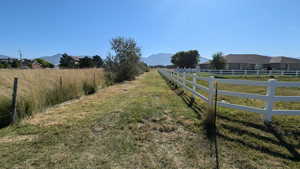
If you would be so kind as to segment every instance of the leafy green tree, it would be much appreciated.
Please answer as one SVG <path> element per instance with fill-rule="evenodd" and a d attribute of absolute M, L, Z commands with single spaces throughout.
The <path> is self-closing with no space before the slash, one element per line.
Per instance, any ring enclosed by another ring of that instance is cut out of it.
<path fill-rule="evenodd" d="M 40 64 L 42 64 L 40 65 L 44 68 L 54 68 L 54 65 L 51 63 L 45 60 L 39 58 L 34 60 L 35 61 Z"/>
<path fill-rule="evenodd" d="M 93 57 L 93 61 L 96 67 L 98 68 L 103 67 L 104 63 L 104 62 L 100 56 L 96 55 L 94 56 Z"/>
<path fill-rule="evenodd" d="M 210 62 L 212 68 L 215 69 L 224 69 L 226 64 L 226 61 L 224 57 L 223 58 L 223 54 L 222 52 L 218 52 L 218 53 L 213 54 L 212 59 Z"/>
<path fill-rule="evenodd" d="M 175 66 L 182 68 L 194 68 L 198 64 L 200 55 L 199 56 L 199 52 L 196 50 L 191 50 L 187 51 L 181 51 L 176 53 L 176 54 L 172 56 L 171 61 Z"/>
<path fill-rule="evenodd" d="M 15 59 L 11 62 L 11 67 L 14 68 L 20 68 L 21 66 L 21 62 L 19 60 Z"/>
<path fill-rule="evenodd" d="M 79 63 L 79 67 L 82 68 L 90 68 L 95 66 L 95 64 L 92 58 L 90 58 L 86 56 L 82 58 L 80 58 Z"/>
<path fill-rule="evenodd" d="M 141 50 L 137 45 L 136 41 L 130 38 L 128 39 L 121 37 L 116 38 L 112 39 L 111 44 L 111 50 L 112 48 L 114 54 L 110 54 L 105 61 L 105 67 L 106 76 L 108 83 L 112 83 L 121 82 L 127 80 L 133 80 L 140 73 L 139 70 L 139 66 L 138 66 L 141 55 Z"/>
<path fill-rule="evenodd" d="M 0 68 L 3 69 L 9 68 L 10 65 L 6 62 L 0 62 Z"/>
<path fill-rule="evenodd" d="M 72 58 L 74 57 L 67 55 L 69 54 L 64 53 L 61 58 L 60 61 L 59 67 L 64 68 L 74 68 L 78 65 L 74 64 L 77 62 Z"/>

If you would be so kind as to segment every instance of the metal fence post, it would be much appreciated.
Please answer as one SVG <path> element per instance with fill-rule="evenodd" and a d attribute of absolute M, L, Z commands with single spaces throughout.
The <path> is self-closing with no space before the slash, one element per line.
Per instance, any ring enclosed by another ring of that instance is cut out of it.
<path fill-rule="evenodd" d="M 275 95 L 275 91 L 276 87 L 275 85 L 277 81 L 276 79 L 269 79 L 268 81 L 267 94 L 268 98 L 267 99 L 265 111 L 264 118 L 264 120 L 268 122 L 272 121 L 272 117 L 273 103 L 273 98 Z"/>

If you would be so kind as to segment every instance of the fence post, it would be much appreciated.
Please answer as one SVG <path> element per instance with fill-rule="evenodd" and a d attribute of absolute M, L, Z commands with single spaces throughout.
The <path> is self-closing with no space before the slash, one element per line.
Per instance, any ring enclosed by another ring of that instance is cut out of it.
<path fill-rule="evenodd" d="M 96 73 L 94 71 L 94 75 L 93 80 L 94 86 L 98 85 L 96 83 Z"/>
<path fill-rule="evenodd" d="M 185 88 L 186 84 L 186 72 L 184 70 L 183 75 L 183 85 Z"/>
<path fill-rule="evenodd" d="M 193 82 L 193 91 L 196 92 L 196 85 L 194 84 L 198 83 L 196 81 L 196 73 L 194 73 L 192 74 Z M 196 96 L 193 92 L 193 97 L 195 100 Z"/>
<path fill-rule="evenodd" d="M 299 71 L 296 71 L 296 76 L 300 75 L 299 74 Z"/>
<path fill-rule="evenodd" d="M 256 74 L 257 72 L 257 77 L 259 74 L 259 70 L 257 70 Z"/>
<path fill-rule="evenodd" d="M 60 76 L 59 85 L 60 83 L 60 89 L 64 88 L 63 87 L 63 83 L 62 76 Z"/>
<path fill-rule="evenodd" d="M 214 98 L 215 84 L 215 80 L 214 76 L 210 76 L 210 78 L 208 82 L 209 82 L 209 88 L 208 95 L 209 93 L 208 98 L 208 105 L 210 110 L 213 110 L 214 108 Z"/>
<path fill-rule="evenodd" d="M 264 120 L 268 122 L 272 121 L 272 117 L 273 103 L 273 98 L 275 95 L 275 88 L 276 90 L 275 83 L 278 81 L 275 79 L 269 79 L 268 82 L 267 93 L 267 97 L 268 95 L 266 102 L 267 100 L 266 105 L 264 117 Z"/>
<path fill-rule="evenodd" d="M 11 116 L 11 120 L 13 124 L 17 121 L 17 108 L 16 110 L 17 102 L 17 96 L 18 82 L 18 78 L 14 78 L 13 90 L 12 97 L 12 109 Z"/>
<path fill-rule="evenodd" d="M 247 75 L 247 70 L 244 70 L 244 75 Z"/>

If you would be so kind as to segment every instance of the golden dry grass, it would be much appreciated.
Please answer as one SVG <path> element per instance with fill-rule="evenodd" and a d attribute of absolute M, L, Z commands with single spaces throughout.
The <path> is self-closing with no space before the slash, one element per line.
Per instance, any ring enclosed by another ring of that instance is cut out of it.
<path fill-rule="evenodd" d="M 36 69 L 34 70 L 30 69 L 26 70 L 10 69 L 2 69 L 0 72 L 0 120 L 1 118 L 1 114 L 7 118 L 8 110 L 7 109 L 11 99 L 13 84 L 13 80 L 16 76 L 19 80 L 18 89 L 18 111 L 21 117 L 25 114 L 31 114 L 35 112 L 40 111 L 44 109 L 49 106 L 60 103 L 64 101 L 79 97 L 86 94 L 86 90 L 90 90 L 89 87 L 92 88 L 97 86 L 100 87 L 104 84 L 103 72 L 102 69 Z M 1 120 L 0 125 L 1 127 Z"/>

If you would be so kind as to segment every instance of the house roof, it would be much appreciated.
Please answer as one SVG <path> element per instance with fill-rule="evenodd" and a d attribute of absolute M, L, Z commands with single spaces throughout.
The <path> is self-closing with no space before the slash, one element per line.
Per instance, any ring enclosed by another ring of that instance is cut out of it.
<path fill-rule="evenodd" d="M 272 57 L 269 63 L 300 63 L 300 59 L 286 57 L 284 56 L 279 56 L 277 57 Z"/>
<path fill-rule="evenodd" d="M 199 64 L 199 65 L 203 65 L 210 64 L 210 60 L 205 62 Z"/>
<path fill-rule="evenodd" d="M 80 57 L 78 56 L 71 56 L 75 61 L 79 61 L 80 59 Z"/>
<path fill-rule="evenodd" d="M 228 64 L 229 63 L 240 63 L 257 64 L 268 64 L 271 58 L 272 57 L 260 55 L 254 54 L 229 54 L 224 56 Z"/>

